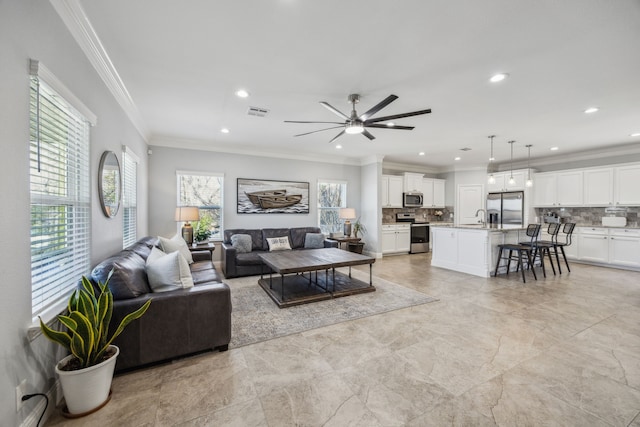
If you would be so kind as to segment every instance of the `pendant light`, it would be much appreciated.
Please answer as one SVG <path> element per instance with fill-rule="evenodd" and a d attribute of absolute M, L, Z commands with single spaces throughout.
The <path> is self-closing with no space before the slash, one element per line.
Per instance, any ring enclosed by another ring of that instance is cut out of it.
<path fill-rule="evenodd" d="M 510 144 L 511 148 L 510 170 L 510 177 L 508 181 L 508 184 L 512 186 L 516 183 L 514 178 L 513 175 L 513 145 L 515 142 L 514 140 L 507 142 Z"/>
<path fill-rule="evenodd" d="M 528 148 L 528 159 L 527 166 L 528 172 L 527 176 L 526 187 L 531 187 L 533 186 L 533 182 L 531 178 L 530 163 L 530 151 L 532 146 L 533 145 L 529 144 L 525 146 Z"/>
<path fill-rule="evenodd" d="M 487 137 L 490 138 L 491 149 L 489 161 L 490 165 L 495 160 L 493 152 L 493 139 L 496 135 L 491 135 Z M 488 178 L 488 184 L 495 184 L 496 181 L 492 170 L 491 173 Z"/>

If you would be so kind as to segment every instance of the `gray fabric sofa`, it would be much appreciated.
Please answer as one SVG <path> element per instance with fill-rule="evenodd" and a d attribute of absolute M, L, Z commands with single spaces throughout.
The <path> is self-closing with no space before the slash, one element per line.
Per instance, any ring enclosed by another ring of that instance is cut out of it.
<path fill-rule="evenodd" d="M 296 228 L 276 228 L 254 229 L 230 229 L 224 231 L 224 239 L 221 245 L 221 267 L 225 278 L 229 278 L 245 276 L 258 275 L 262 273 L 267 273 L 271 270 L 261 262 L 261 258 L 257 255 L 262 252 L 269 252 L 269 247 L 266 238 L 288 236 L 290 245 L 293 250 L 304 250 L 306 233 L 322 233 L 318 227 L 298 227 Z M 252 249 L 250 253 L 238 253 L 236 249 L 232 246 L 231 237 L 236 234 L 247 234 L 251 236 L 252 244 Z M 324 239 L 324 247 L 338 247 L 338 242 L 334 240 Z"/>
<path fill-rule="evenodd" d="M 211 349 L 227 350 L 231 337 L 231 300 L 229 287 L 220 281 L 220 277 L 213 265 L 209 251 L 193 252 L 194 263 L 190 265 L 195 287 L 166 292 L 152 293 L 145 271 L 145 262 L 153 246 L 160 247 L 156 237 L 146 237 L 98 264 L 93 270 L 89 278 L 94 284 L 106 281 L 110 271 L 115 270 L 108 284 L 114 296 L 114 310 L 109 330 L 115 328 L 126 315 L 143 305 L 149 298 L 153 301 L 144 316 L 130 324 L 114 342 L 120 350 L 115 370 L 121 371 Z"/>

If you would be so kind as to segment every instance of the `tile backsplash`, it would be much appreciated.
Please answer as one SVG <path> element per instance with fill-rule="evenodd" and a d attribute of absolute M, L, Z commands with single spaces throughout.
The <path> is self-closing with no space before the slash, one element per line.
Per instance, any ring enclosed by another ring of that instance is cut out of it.
<path fill-rule="evenodd" d="M 445 222 L 450 220 L 453 214 L 453 207 L 447 207 L 443 208 L 382 208 L 382 223 L 392 223 L 396 222 L 396 213 L 415 213 L 416 219 L 420 221 L 436 222 L 441 221 Z M 437 216 L 434 214 L 438 211 L 442 212 L 442 216 Z"/>
<path fill-rule="evenodd" d="M 561 218 L 563 218 L 563 222 L 574 222 L 579 226 L 600 226 L 601 224 L 602 217 L 607 216 L 604 207 L 580 207 L 568 208 L 535 208 L 536 215 L 541 221 L 543 216 L 549 212 L 555 213 Z M 638 218 L 640 211 L 640 207 L 628 207 L 626 214 L 622 214 L 621 216 L 626 216 L 627 220 L 627 225 L 634 227 L 638 226 Z"/>

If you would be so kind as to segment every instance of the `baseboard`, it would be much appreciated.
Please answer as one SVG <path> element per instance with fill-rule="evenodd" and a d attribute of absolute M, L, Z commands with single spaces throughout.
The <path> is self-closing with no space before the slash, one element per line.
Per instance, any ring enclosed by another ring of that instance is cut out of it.
<path fill-rule="evenodd" d="M 44 425 L 54 412 L 60 403 L 62 402 L 63 396 L 59 380 L 56 380 L 50 389 L 46 393 L 49 400 L 49 404 L 46 409 L 46 413 L 43 415 L 41 425 Z M 31 399 L 38 399 L 38 401 L 34 408 L 30 411 L 20 425 L 20 427 L 37 427 L 37 425 L 43 410 L 45 409 L 46 401 L 43 397 L 34 397 Z"/>

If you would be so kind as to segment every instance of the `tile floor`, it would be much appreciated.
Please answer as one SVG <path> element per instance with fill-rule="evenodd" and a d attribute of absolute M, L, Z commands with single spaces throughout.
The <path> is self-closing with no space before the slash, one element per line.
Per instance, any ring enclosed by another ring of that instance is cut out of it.
<path fill-rule="evenodd" d="M 375 263 L 375 275 L 437 297 L 441 301 L 348 322 L 219 353 L 211 353 L 116 377 L 113 384 L 113 400 L 102 410 L 82 420 L 65 420 L 56 414 L 46 425 L 91 426 L 99 425 L 128 426 L 416 426 L 640 426 L 640 273 L 573 264 L 571 273 L 523 284 L 515 274 L 486 279 L 429 267 L 429 253 L 385 258 Z"/>

